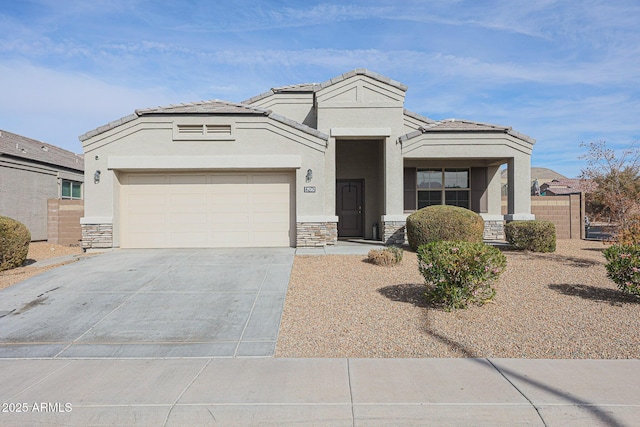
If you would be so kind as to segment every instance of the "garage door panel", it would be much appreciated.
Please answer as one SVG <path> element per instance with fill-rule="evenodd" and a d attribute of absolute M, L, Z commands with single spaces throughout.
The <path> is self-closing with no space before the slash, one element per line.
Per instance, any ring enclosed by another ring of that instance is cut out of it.
<path fill-rule="evenodd" d="M 233 230 L 235 231 L 217 231 L 211 233 L 214 248 L 215 247 L 245 247 L 250 246 L 250 233 L 247 231 Z"/>
<path fill-rule="evenodd" d="M 202 229 L 202 227 L 206 227 L 208 222 L 208 216 L 204 213 L 199 213 L 181 213 L 177 214 L 175 213 L 168 215 L 169 219 L 168 222 L 171 230 L 181 231 L 186 230 L 193 230 Z"/>
<path fill-rule="evenodd" d="M 158 174 L 131 174 L 126 176 L 125 182 L 129 185 L 135 185 L 139 186 L 142 185 L 157 186 L 165 183 L 166 179 L 166 175 Z"/>
<path fill-rule="evenodd" d="M 293 174 L 273 173 L 234 173 L 186 174 L 173 173 L 169 174 L 130 174 L 123 177 L 121 191 L 121 227 L 123 247 L 235 247 L 258 246 L 290 246 L 293 224 L 291 200 Z"/>
<path fill-rule="evenodd" d="M 215 206 L 222 206 L 232 204 L 240 204 L 247 205 L 250 201 L 249 194 L 245 193 L 220 193 L 216 194 L 210 194 L 209 197 L 210 202 Z"/>
<path fill-rule="evenodd" d="M 254 181 L 264 185 L 264 184 L 277 183 L 289 183 L 290 179 L 288 174 L 276 173 L 256 173 L 252 175 Z"/>
<path fill-rule="evenodd" d="M 129 243 L 126 247 L 137 248 L 164 247 L 166 240 L 166 233 L 162 232 L 131 232 L 129 239 Z"/>
<path fill-rule="evenodd" d="M 268 225 L 277 224 L 288 227 L 290 222 L 284 221 L 282 217 L 283 217 L 282 212 L 254 212 L 253 219 L 255 224 L 263 224 Z"/>
<path fill-rule="evenodd" d="M 167 180 L 169 184 L 184 185 L 198 185 L 205 186 L 209 183 L 207 175 L 169 175 Z"/>
<path fill-rule="evenodd" d="M 207 242 L 208 242 L 207 236 L 201 232 L 170 232 L 169 235 L 169 239 L 170 247 L 206 247 L 208 246 Z"/>
<path fill-rule="evenodd" d="M 250 215 L 245 212 L 229 212 L 227 213 L 217 213 L 211 217 L 211 222 L 213 226 L 227 226 L 235 224 L 237 226 L 243 226 L 248 227 L 250 223 Z"/>
<path fill-rule="evenodd" d="M 144 226 L 147 224 L 161 225 L 165 224 L 167 219 L 165 214 L 161 212 L 157 213 L 151 213 L 139 214 L 133 213 L 129 215 L 131 225 L 136 227 L 131 231 L 135 232 L 137 227 Z"/>
<path fill-rule="evenodd" d="M 281 246 L 289 246 L 289 236 L 283 236 L 282 232 L 272 231 L 259 231 L 254 233 L 254 238 L 255 246 L 273 246 L 275 241 Z"/>

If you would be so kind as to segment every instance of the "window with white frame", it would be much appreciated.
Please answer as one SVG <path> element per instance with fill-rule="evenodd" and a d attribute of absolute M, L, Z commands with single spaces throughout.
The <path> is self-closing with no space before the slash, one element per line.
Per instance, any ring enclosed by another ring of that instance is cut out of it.
<path fill-rule="evenodd" d="M 83 183 L 69 180 L 62 180 L 61 185 L 61 199 L 66 199 L 77 200 L 82 199 L 82 184 Z"/>
<path fill-rule="evenodd" d="M 417 169 L 417 208 L 419 209 L 433 205 L 451 205 L 470 209 L 470 202 L 469 169 L 449 168 L 435 168 L 431 169 Z"/>

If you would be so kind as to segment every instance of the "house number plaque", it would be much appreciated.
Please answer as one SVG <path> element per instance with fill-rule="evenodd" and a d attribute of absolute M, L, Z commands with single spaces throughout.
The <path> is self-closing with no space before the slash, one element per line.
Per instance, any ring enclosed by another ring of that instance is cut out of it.
<path fill-rule="evenodd" d="M 314 186 L 305 186 L 304 189 L 304 193 L 316 193 L 316 187 Z"/>

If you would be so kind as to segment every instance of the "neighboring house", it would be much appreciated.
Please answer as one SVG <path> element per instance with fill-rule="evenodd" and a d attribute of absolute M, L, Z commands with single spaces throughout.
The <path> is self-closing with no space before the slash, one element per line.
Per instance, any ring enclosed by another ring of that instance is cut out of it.
<path fill-rule="evenodd" d="M 304 84 L 276 88 L 241 103 L 215 100 L 143 109 L 80 136 L 85 154 L 87 183 L 83 227 L 83 247 L 115 247 L 318 246 L 335 243 L 338 238 L 375 238 L 390 244 L 404 243 L 404 227 L 407 214 L 432 204 L 451 204 L 465 207 L 483 215 L 487 232 L 501 233 L 504 220 L 532 219 L 530 208 L 530 159 L 534 140 L 507 127 L 456 119 L 435 121 L 403 109 L 407 86 L 368 70 L 357 69 L 320 84 Z M 508 215 L 501 215 L 500 165 L 508 165 Z"/>
<path fill-rule="evenodd" d="M 554 179 L 549 182 L 546 182 L 540 186 L 541 195 L 549 196 L 560 195 L 584 193 L 588 193 L 590 189 L 591 184 L 590 180 L 562 178 L 564 179 Z"/>
<path fill-rule="evenodd" d="M 47 240 L 47 199 L 83 199 L 84 163 L 83 157 L 49 144 L 2 130 L 0 130 L 0 215 L 13 218 L 25 224 L 30 231 L 32 241 Z"/>
<path fill-rule="evenodd" d="M 541 195 L 539 194 L 533 194 L 535 193 L 534 189 L 536 184 L 539 186 L 543 183 L 551 181 L 555 179 L 566 179 L 565 176 L 551 169 L 542 167 L 531 167 L 531 195 Z M 506 169 L 503 169 L 501 173 L 502 193 L 503 196 L 507 196 L 508 189 L 507 183 L 508 177 L 508 173 Z"/>

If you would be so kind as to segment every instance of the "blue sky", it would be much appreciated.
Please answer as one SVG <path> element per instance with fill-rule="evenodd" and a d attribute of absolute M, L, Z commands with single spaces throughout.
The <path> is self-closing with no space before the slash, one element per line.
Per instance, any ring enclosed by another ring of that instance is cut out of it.
<path fill-rule="evenodd" d="M 218 98 L 238 102 L 274 87 L 296 83 L 321 82 L 356 68 L 367 68 L 408 85 L 405 108 L 434 119 L 457 118 L 506 125 L 537 140 L 531 165 L 549 167 L 569 177 L 577 176 L 583 166 L 581 142 L 604 139 L 613 147 L 625 147 L 640 139 L 640 4 L 637 0 L 526 1 L 434 0 L 301 1 L 249 0 L 228 1 L 102 0 L 84 1 L 48 0 L 0 2 L 0 128 L 57 145 L 77 153 L 83 151 L 77 136 L 141 108 Z"/>

